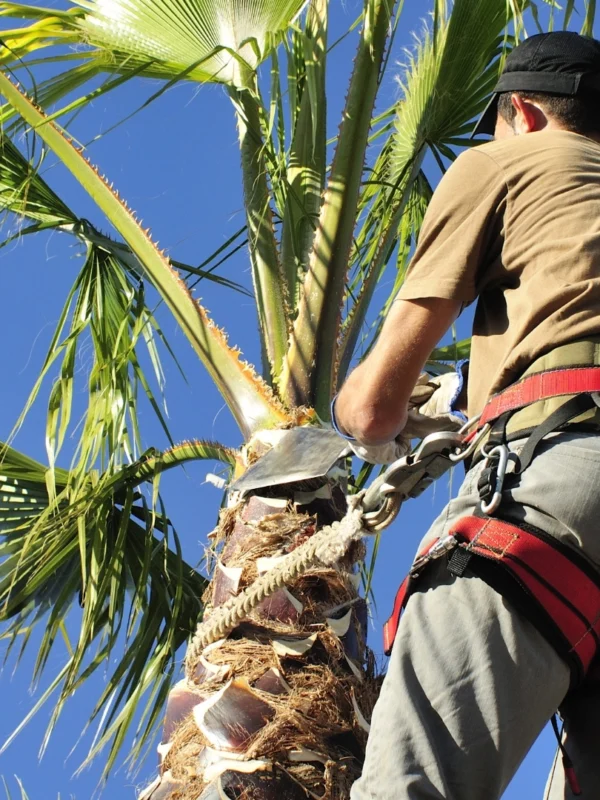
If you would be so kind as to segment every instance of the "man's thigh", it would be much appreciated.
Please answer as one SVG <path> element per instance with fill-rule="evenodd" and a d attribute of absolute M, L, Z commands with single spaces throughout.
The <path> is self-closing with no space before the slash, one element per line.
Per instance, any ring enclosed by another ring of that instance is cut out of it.
<path fill-rule="evenodd" d="M 352 787 L 351 800 L 498 800 L 525 755 L 568 690 L 569 671 L 551 647 L 529 623 L 509 607 L 501 597 L 477 577 L 454 578 L 440 561 L 434 566 L 408 604 L 400 626 L 379 700 L 374 712 L 362 778 Z"/>
<path fill-rule="evenodd" d="M 425 576 L 406 608 L 373 721 L 363 776 L 353 789 L 353 800 L 375 799 L 419 800 L 438 798 L 448 800 L 490 800 L 499 797 L 544 724 L 566 695 L 569 678 L 568 669 L 538 632 L 487 585 L 475 577 L 454 579 L 440 563 Z M 596 487 L 600 473 L 600 437 L 563 435 L 543 445 L 532 465 L 504 495 L 502 509 L 514 519 L 527 521 L 585 552 L 590 559 L 600 564 L 600 545 L 596 522 L 600 513 L 600 493 Z M 456 519 L 473 512 L 478 503 L 476 488 L 482 465 L 469 472 L 459 493 L 433 525 L 424 542 L 444 534 Z"/>

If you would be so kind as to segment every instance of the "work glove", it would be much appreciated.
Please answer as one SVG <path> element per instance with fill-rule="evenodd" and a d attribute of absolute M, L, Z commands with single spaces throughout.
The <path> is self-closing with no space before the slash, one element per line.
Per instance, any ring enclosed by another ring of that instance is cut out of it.
<path fill-rule="evenodd" d="M 359 458 L 372 464 L 389 464 L 408 454 L 411 450 L 411 439 L 402 433 L 390 442 L 380 445 L 363 445 L 357 440 L 348 442 L 351 449 Z"/>
<path fill-rule="evenodd" d="M 408 438 L 423 438 L 432 433 L 443 431 L 455 431 L 461 428 L 467 421 L 465 415 L 454 407 L 463 389 L 466 378 L 464 372 L 465 364 L 459 364 L 456 371 L 433 377 L 423 373 L 419 378 L 409 401 L 408 420 L 401 434 Z"/>

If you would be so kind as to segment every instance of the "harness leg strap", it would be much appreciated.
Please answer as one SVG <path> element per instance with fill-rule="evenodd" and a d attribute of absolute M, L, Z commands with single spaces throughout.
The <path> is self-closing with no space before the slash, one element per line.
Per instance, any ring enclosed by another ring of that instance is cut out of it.
<path fill-rule="evenodd" d="M 456 540 L 456 547 L 449 560 L 449 567 L 454 574 L 461 575 L 468 571 L 484 580 L 514 605 L 546 638 L 571 669 L 572 686 L 581 682 L 600 644 L 600 574 L 577 552 L 539 530 L 527 525 L 517 525 L 501 519 L 466 516 L 456 522 L 448 534 Z M 391 617 L 384 626 L 384 644 L 387 655 L 391 650 L 402 612 L 419 576 L 427 566 L 428 549 L 418 557 L 419 572 L 411 574 L 400 587 Z"/>

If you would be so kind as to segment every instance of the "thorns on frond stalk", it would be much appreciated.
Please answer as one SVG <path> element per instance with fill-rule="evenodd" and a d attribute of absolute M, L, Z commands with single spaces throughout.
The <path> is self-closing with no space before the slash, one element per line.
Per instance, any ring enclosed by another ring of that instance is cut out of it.
<path fill-rule="evenodd" d="M 141 228 L 127 206 L 109 187 L 108 182 L 74 147 L 55 123 L 49 122 L 31 100 L 4 75 L 0 73 L 0 91 L 17 111 L 35 130 L 88 192 L 126 242 L 147 276 L 168 306 L 219 389 L 244 435 L 248 437 L 255 429 L 288 423 L 289 416 L 269 389 L 248 367 L 241 365 L 239 355 L 228 345 L 224 337 L 209 319 L 206 311 L 193 298 L 184 283 L 149 237 Z"/>

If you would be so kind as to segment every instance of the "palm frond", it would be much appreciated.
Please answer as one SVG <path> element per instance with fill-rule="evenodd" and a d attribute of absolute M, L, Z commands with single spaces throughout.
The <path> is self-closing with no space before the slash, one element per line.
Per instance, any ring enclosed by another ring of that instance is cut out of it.
<path fill-rule="evenodd" d="M 597 6 L 596 0 L 585 0 L 585 17 L 581 31 L 582 35 L 593 36 L 593 28 L 596 14 Z"/>
<path fill-rule="evenodd" d="M 25 790 L 22 782 L 19 777 L 15 775 L 14 776 L 18 786 L 20 795 L 20 800 L 29 800 L 29 796 L 27 794 Z M 4 776 L 1 776 L 2 781 L 6 800 L 16 800 L 16 796 L 13 796 L 5 779 Z"/>
<path fill-rule="evenodd" d="M 196 68 L 190 75 L 191 79 L 199 81 L 216 81 L 238 85 L 244 82 L 244 71 L 255 69 L 273 44 L 303 7 L 305 0 L 285 0 L 231 3 L 225 2 L 210 3 L 205 0 L 189 0 L 183 4 L 170 0 L 160 4 L 147 0 L 139 0 L 134 4 L 121 0 L 78 0 L 78 4 L 87 11 L 80 25 L 86 36 L 95 44 L 109 50 L 152 59 L 165 65 L 175 72 L 195 64 Z"/>
<path fill-rule="evenodd" d="M 187 79 L 199 82 L 215 81 L 237 86 L 244 85 L 248 72 L 253 72 L 280 40 L 282 34 L 302 9 L 307 0 L 262 0 L 232 4 L 224 0 L 215 4 L 202 0 L 188 0 L 184 4 L 171 0 L 158 4 L 150 0 L 138 0 L 135 4 L 123 0 L 72 0 L 75 7 L 64 12 L 16 3 L 4 3 L 1 13 L 5 16 L 36 20 L 30 26 L 1 32 L 6 48 L 5 62 L 24 57 L 42 47 L 80 43 L 96 48 L 91 54 L 84 51 L 83 57 L 98 59 L 108 69 L 117 70 L 124 64 L 133 69 L 141 64 L 148 65 L 148 76 L 170 78 L 185 72 Z"/>
<path fill-rule="evenodd" d="M 435 39 L 430 31 L 426 30 L 414 53 L 407 54 L 407 63 L 404 73 L 399 79 L 403 95 L 397 109 L 396 129 L 389 161 L 388 181 L 392 186 L 409 163 L 413 163 L 421 151 L 428 146 L 444 144 L 450 139 L 468 135 L 471 129 L 471 122 L 483 108 L 496 80 L 501 63 L 498 58 L 510 40 L 504 32 L 511 17 L 506 0 L 456 0 L 448 19 L 440 20 Z"/>
<path fill-rule="evenodd" d="M 3 29 L 0 51 L 0 64 L 12 64 L 41 49 L 59 44 L 66 45 L 76 44 L 80 38 L 76 21 L 83 16 L 82 10 L 77 8 L 63 10 L 51 9 L 22 3 L 2 2 L 0 6 L 0 17 L 18 20 L 33 20 L 30 25 L 21 25 L 15 28 Z"/>
<path fill-rule="evenodd" d="M 378 250 L 370 252 L 378 237 L 377 225 L 378 219 L 376 214 L 368 215 L 356 241 L 356 252 L 353 266 L 355 274 L 349 285 L 348 296 L 354 300 L 342 327 L 338 379 L 340 386 L 349 369 L 352 359 L 356 354 L 358 344 L 366 345 L 361 352 L 361 357 L 365 358 L 379 333 L 393 301 L 405 277 L 411 254 L 418 237 L 428 204 L 433 191 L 422 170 L 410 187 L 410 193 L 405 204 L 402 208 L 397 230 L 385 254 Z M 365 325 L 368 309 L 384 270 L 392 257 L 394 248 L 396 248 L 396 269 L 393 285 L 372 326 Z M 386 163 L 384 151 L 382 161 Z"/>
<path fill-rule="evenodd" d="M 328 419 L 329 405 L 335 383 L 335 374 L 338 357 L 337 346 L 348 261 L 353 239 L 360 186 L 373 108 L 379 85 L 386 44 L 393 13 L 393 0 L 366 0 L 365 18 L 346 102 L 342 123 L 329 179 L 325 192 L 307 273 L 299 303 L 282 383 L 284 395 L 289 403 L 313 405 L 322 418 Z"/>
<path fill-rule="evenodd" d="M 515 14 L 520 19 L 518 8 L 511 9 L 505 0 L 455 0 L 451 13 L 436 4 L 437 11 L 431 28 L 427 27 L 414 50 L 406 55 L 406 65 L 400 83 L 403 95 L 397 106 L 394 130 L 385 142 L 361 197 L 360 206 L 364 211 L 364 221 L 357 237 L 353 257 L 355 277 L 348 296 L 350 310 L 343 329 L 340 358 L 340 381 L 347 371 L 374 292 L 399 240 L 407 235 L 406 222 L 410 222 L 415 198 L 411 196 L 416 186 L 417 197 L 427 198 L 427 188 L 417 186 L 425 180 L 421 169 L 426 152 L 440 151 L 450 158 L 454 157 L 453 146 L 469 144 L 470 121 L 481 111 L 496 80 L 500 63 L 498 58 L 509 41 L 503 32 Z M 399 264 L 403 267 L 397 274 L 392 293 L 384 305 L 385 311 L 402 282 L 408 253 L 401 244 Z M 487 21 L 483 30 L 478 33 L 483 18 Z M 379 329 L 380 319 L 371 333 Z"/>
<path fill-rule="evenodd" d="M 34 163 L 26 158 L 7 136 L 0 135 L 0 212 L 6 212 L 33 220 L 55 228 L 71 225 L 77 222 L 77 218 L 60 198 L 43 179 L 40 174 L 43 155 Z"/>
<path fill-rule="evenodd" d="M 282 263 L 288 287 L 288 295 L 293 307 L 297 306 L 299 290 L 307 268 L 317 226 L 326 171 L 326 125 L 325 56 L 327 49 L 327 3 L 323 0 L 311 4 L 307 17 L 305 31 L 292 34 L 292 45 L 298 52 L 291 55 L 292 63 L 300 66 L 295 71 L 295 84 L 298 100 L 294 99 L 292 104 L 294 108 L 291 143 L 285 179 L 285 207 L 282 214 Z"/>
<path fill-rule="evenodd" d="M 76 474 L 54 468 L 54 494 L 47 490 L 49 469 L 4 444 L 0 450 L 0 621 L 8 625 L 3 637 L 11 646 L 22 637 L 25 648 L 36 625 L 41 630 L 34 675 L 35 682 L 48 670 L 55 670 L 51 685 L 58 694 L 45 743 L 71 693 L 98 669 L 111 665 L 105 686 L 95 706 L 91 719 L 100 723 L 89 757 L 110 743 L 106 773 L 114 762 L 126 731 L 134 724 L 138 727 L 131 758 L 136 758 L 154 729 L 176 666 L 176 652 L 194 629 L 202 610 L 201 598 L 207 581 L 182 559 L 179 541 L 158 496 L 159 474 L 194 459 L 218 459 L 232 466 L 235 462 L 235 452 L 211 442 L 188 442 L 162 453 L 149 451 L 138 461 L 111 473 L 90 473 L 84 484 Z M 58 670 L 52 655 L 58 638 L 66 636 L 65 621 L 80 618 L 79 634 L 68 643 L 66 660 Z M 33 709 L 37 710 L 49 696 L 45 692 Z M 26 719 L 4 746 L 6 747 L 25 724 Z"/>
<path fill-rule="evenodd" d="M 248 233 L 248 242 L 263 354 L 263 375 L 271 384 L 276 382 L 282 370 L 289 334 L 289 310 L 287 294 L 274 227 L 271 203 L 271 195 L 265 161 L 265 146 L 262 131 L 261 117 L 265 114 L 255 79 L 251 79 L 243 89 L 230 88 L 229 93 L 236 112 L 240 146 L 245 208 Z"/>
<path fill-rule="evenodd" d="M 433 362 L 456 362 L 469 357 L 471 345 L 471 339 L 462 339 L 464 340 L 456 341 L 449 345 L 438 347 L 431 354 L 429 359 Z"/>
<path fill-rule="evenodd" d="M 243 433 L 248 436 L 255 429 L 289 421 L 289 416 L 269 389 L 247 365 L 241 362 L 239 352 L 228 345 L 225 335 L 209 318 L 205 309 L 195 301 L 164 255 L 151 240 L 149 232 L 143 230 L 128 207 L 53 122 L 47 122 L 45 115 L 4 75 L 0 73 L 0 91 L 60 159 L 87 191 L 123 238 L 131 250 L 132 270 L 141 268 L 165 301 L 223 396 Z"/>
<path fill-rule="evenodd" d="M 88 405 L 85 414 L 73 468 L 83 480 L 90 469 L 100 466 L 101 471 L 115 469 L 137 457 L 141 448 L 138 426 L 138 392 L 140 387 L 154 410 L 168 438 L 170 437 L 164 414 L 150 386 L 140 362 L 140 346 L 145 346 L 157 385 L 162 391 L 163 375 L 156 340 L 164 338 L 157 322 L 146 304 L 144 283 L 110 252 L 89 242 L 87 246 L 87 257 L 67 299 L 39 375 L 17 424 L 20 425 L 37 397 L 43 383 L 55 364 L 59 364 L 58 379 L 54 383 L 49 397 L 46 431 L 46 448 L 51 467 L 55 464 L 70 425 L 78 360 L 83 359 L 87 362 Z"/>

